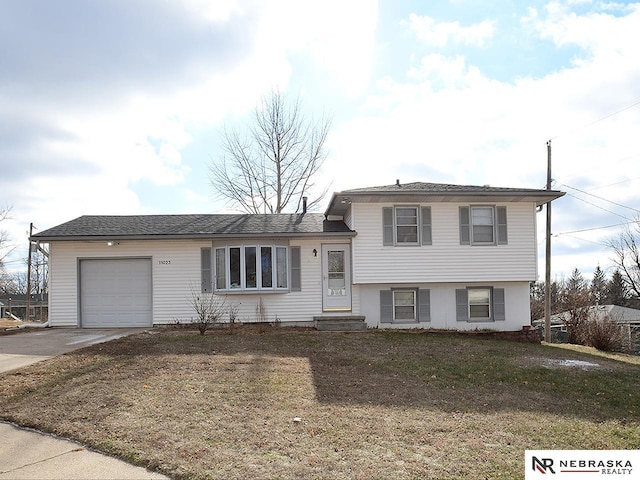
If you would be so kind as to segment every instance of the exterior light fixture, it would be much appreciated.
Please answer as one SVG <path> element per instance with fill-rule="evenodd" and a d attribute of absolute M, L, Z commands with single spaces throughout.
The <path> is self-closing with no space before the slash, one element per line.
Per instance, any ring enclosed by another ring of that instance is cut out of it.
<path fill-rule="evenodd" d="M 317 257 L 317 249 L 314 248 L 313 251 L 314 257 Z"/>

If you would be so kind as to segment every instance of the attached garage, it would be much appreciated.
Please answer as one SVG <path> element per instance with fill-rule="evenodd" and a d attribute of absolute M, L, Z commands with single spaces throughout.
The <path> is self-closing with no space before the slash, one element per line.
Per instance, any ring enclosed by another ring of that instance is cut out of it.
<path fill-rule="evenodd" d="M 80 327 L 87 328 L 140 327 L 147 327 L 152 326 L 152 291 L 151 260 L 147 258 L 120 258 L 116 259 L 80 259 Z"/>

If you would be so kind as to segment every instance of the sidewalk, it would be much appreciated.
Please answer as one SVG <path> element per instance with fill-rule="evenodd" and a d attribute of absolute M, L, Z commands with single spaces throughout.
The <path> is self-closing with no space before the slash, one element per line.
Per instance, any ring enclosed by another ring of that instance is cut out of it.
<path fill-rule="evenodd" d="M 0 479 L 38 479 L 47 480 L 70 479 L 107 479 L 111 480 L 160 479 L 169 479 L 165 476 L 139 467 L 133 466 L 109 456 L 88 450 L 80 444 L 35 431 L 20 428 L 8 423 L 0 422 Z"/>

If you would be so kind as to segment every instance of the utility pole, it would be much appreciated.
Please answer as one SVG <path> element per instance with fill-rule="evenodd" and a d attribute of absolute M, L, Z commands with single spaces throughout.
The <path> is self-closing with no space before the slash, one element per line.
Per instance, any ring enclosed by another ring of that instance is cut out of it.
<path fill-rule="evenodd" d="M 551 200 L 546 205 L 546 240 L 545 271 L 545 330 L 544 334 L 546 342 L 551 343 L 551 294 L 550 296 L 551 271 Z M 551 139 L 547 143 L 547 178 L 546 189 L 547 191 L 551 190 Z"/>
<path fill-rule="evenodd" d="M 29 240 L 28 258 L 27 269 L 27 281 L 26 304 L 26 313 L 25 315 L 27 323 L 29 321 L 30 305 L 31 281 L 31 271 L 32 249 L 32 243 L 31 239 L 33 232 L 33 223 L 30 223 Z"/>

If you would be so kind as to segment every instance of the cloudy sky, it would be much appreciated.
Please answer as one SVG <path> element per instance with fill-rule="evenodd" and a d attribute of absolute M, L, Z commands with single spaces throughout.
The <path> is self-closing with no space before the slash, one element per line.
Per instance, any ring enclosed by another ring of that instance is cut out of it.
<path fill-rule="evenodd" d="M 588 275 L 598 263 L 604 269 L 611 264 L 606 241 L 640 213 L 640 2 L 572 0 L 551 1 L 369 1 L 151 0 L 83 1 L 1 0 L 0 5 L 0 204 L 13 206 L 12 219 L 1 226 L 11 234 L 18 256 L 25 256 L 29 222 L 42 230 L 84 214 L 137 214 L 227 212 L 224 203 L 213 198 L 208 179 L 208 164 L 220 156 L 220 135 L 224 125 L 242 125 L 260 98 L 275 87 L 294 97 L 299 95 L 308 116 L 333 115 L 328 159 L 323 170 L 323 183 L 335 190 L 416 181 L 545 188 L 548 139 L 552 145 L 554 188 L 568 192 L 553 208 L 554 277 L 568 277 L 575 266 Z M 540 252 L 543 256 L 544 213 L 538 215 Z"/>

